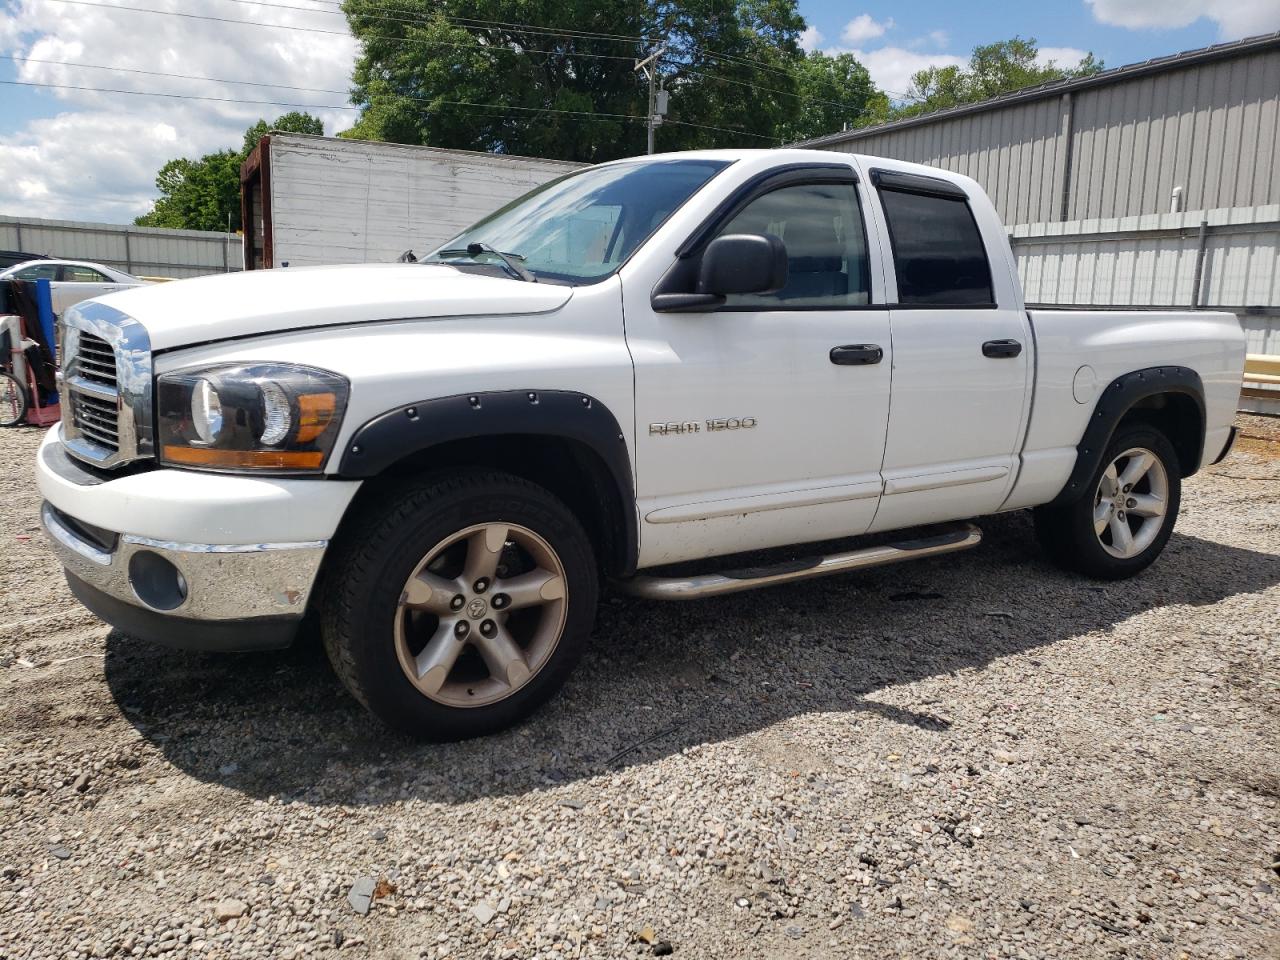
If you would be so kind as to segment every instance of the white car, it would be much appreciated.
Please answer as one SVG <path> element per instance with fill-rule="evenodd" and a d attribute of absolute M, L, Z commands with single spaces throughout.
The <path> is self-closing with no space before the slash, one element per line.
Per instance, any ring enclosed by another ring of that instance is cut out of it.
<path fill-rule="evenodd" d="M 43 259 L 17 264 L 0 272 L 0 280 L 8 279 L 31 280 L 50 279 L 54 313 L 60 316 L 70 307 L 82 301 L 127 288 L 147 285 L 145 281 L 121 271 L 98 263 L 70 260 Z"/>
<path fill-rule="evenodd" d="M 71 309 L 64 320 L 64 420 L 45 439 L 36 464 L 44 524 L 77 598 L 131 636 L 179 646 L 233 651 L 287 646 L 310 611 L 319 622 L 332 663 L 354 696 L 390 724 L 430 738 L 458 738 L 492 731 L 527 716 L 562 684 L 590 637 L 602 581 L 652 600 L 698 598 L 963 550 L 982 539 L 970 517 L 1034 508 L 1037 534 L 1051 560 L 1088 577 L 1132 577 L 1157 559 L 1174 528 L 1182 480 L 1229 453 L 1244 361 L 1244 333 L 1231 313 L 1027 309 L 1005 230 L 979 184 L 965 176 L 889 159 L 798 150 L 695 152 L 612 162 L 572 173 L 501 209 L 418 263 L 252 271 L 115 294 Z M 740 554 L 874 533 L 878 543 L 811 547 L 799 558 Z"/>

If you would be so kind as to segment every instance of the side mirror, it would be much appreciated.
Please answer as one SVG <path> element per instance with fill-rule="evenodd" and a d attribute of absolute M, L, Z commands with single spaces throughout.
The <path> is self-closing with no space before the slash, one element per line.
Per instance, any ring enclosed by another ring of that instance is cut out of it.
<path fill-rule="evenodd" d="M 732 234 L 719 237 L 707 245 L 699 258 L 678 259 L 660 282 L 651 297 L 652 309 L 658 312 L 707 312 L 723 305 L 728 294 L 773 293 L 786 286 L 788 276 L 788 260 L 784 242 L 773 234 Z M 671 292 L 672 286 L 685 292 Z"/>
<path fill-rule="evenodd" d="M 779 290 L 786 286 L 788 275 L 788 264 L 785 246 L 781 238 L 771 234 L 732 234 L 715 238 L 702 253 L 696 288 L 696 293 L 716 295 L 767 293 Z"/>

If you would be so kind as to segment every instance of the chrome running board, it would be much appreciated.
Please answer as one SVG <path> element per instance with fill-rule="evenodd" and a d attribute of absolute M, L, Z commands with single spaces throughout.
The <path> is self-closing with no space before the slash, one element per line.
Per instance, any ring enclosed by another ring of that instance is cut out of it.
<path fill-rule="evenodd" d="M 975 524 L 960 523 L 934 535 L 840 553 L 783 562 L 778 564 L 683 577 L 666 578 L 641 575 L 616 583 L 617 588 L 633 596 L 655 600 L 690 600 L 732 593 L 945 554 L 976 547 L 982 540 L 982 532 Z"/>

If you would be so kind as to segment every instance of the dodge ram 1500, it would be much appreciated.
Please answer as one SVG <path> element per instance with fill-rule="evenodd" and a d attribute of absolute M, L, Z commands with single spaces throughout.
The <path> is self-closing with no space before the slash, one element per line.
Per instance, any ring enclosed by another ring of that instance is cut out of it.
<path fill-rule="evenodd" d="M 650 599 L 694 598 L 970 548 L 982 536 L 970 518 L 1034 507 L 1036 533 L 1053 561 L 1087 576 L 1118 579 L 1143 571 L 1164 548 L 1178 512 L 1181 480 L 1230 451 L 1245 341 L 1231 314 L 1026 309 L 1008 240 L 991 203 L 972 179 L 940 170 L 867 156 L 780 150 L 694 152 L 612 162 L 569 174 L 504 207 L 417 263 L 257 271 L 121 292 L 77 305 L 63 317 L 64 413 L 37 456 L 44 524 L 77 598 L 126 634 L 177 646 L 240 651 L 289 645 L 308 612 L 319 625 L 332 663 L 352 694 L 386 722 L 428 738 L 458 738 L 492 731 L 528 715 L 563 683 L 590 636 L 602 579 Z M 711 558 L 935 525 L 804 560 L 717 570 Z M 661 569 L 704 560 L 702 571 Z"/>

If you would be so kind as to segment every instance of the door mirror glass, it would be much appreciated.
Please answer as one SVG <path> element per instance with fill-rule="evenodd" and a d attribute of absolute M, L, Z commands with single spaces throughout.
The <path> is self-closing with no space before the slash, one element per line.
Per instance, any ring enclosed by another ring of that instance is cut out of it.
<path fill-rule="evenodd" d="M 697 293 L 724 296 L 736 294 L 761 294 L 780 290 L 787 285 L 788 267 L 786 247 L 780 238 L 772 234 L 731 234 L 718 237 L 707 246 L 701 259 L 697 283 Z"/>

